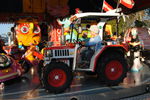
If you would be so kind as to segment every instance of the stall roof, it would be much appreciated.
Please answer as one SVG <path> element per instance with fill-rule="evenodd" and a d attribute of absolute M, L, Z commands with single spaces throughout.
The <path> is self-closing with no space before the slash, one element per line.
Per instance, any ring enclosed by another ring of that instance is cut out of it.
<path fill-rule="evenodd" d="M 51 2 L 55 2 L 53 6 L 54 7 L 58 8 L 58 7 L 61 3 L 59 2 L 68 2 L 66 3 L 62 3 L 64 4 L 62 5 L 67 4 L 65 5 L 69 7 L 69 10 L 70 14 L 73 14 L 75 10 L 75 8 L 79 8 L 84 12 L 100 12 L 102 8 L 103 0 L 57 0 L 58 4 L 57 2 L 56 4 L 56 0 L 1 0 L 0 7 L 0 22 L 3 22 L 10 21 L 10 19 L 15 18 L 26 16 L 36 17 L 40 19 L 38 20 L 46 20 L 42 18 L 46 18 L 45 15 L 46 17 L 48 10 L 47 12 L 47 7 L 49 7 L 46 2 L 48 1 Z M 125 14 L 129 14 L 134 13 L 141 10 L 145 9 L 150 8 L 150 4 L 149 0 L 134 0 L 135 4 L 133 8 L 131 9 L 128 8 L 122 5 L 119 5 L 122 9 Z M 115 8 L 118 0 L 106 0 L 109 4 Z M 41 6 L 43 10 L 39 10 L 39 5 L 42 4 L 40 3 L 45 4 L 45 6 L 41 5 Z M 56 12 L 56 15 L 58 10 L 54 9 L 53 10 L 57 11 Z M 25 4 L 23 3 L 27 3 L 27 7 Z M 33 1 L 31 2 L 26 2 L 28 1 Z M 30 3 L 34 3 L 35 4 L 30 4 Z M 52 9 L 51 11 L 52 14 Z M 36 7 L 37 5 L 38 7 Z M 34 2 L 35 1 L 37 2 Z M 37 9 L 34 9 L 35 8 Z"/>

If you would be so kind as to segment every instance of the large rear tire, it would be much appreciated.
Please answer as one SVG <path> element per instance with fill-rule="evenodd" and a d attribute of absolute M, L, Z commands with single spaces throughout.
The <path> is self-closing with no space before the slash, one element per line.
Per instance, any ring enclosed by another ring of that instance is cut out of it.
<path fill-rule="evenodd" d="M 51 63 L 45 66 L 44 70 L 43 68 L 42 77 L 42 83 L 44 87 L 48 92 L 59 93 L 64 91 L 71 85 L 73 77 L 72 73 L 71 68 L 69 68 L 67 64 L 60 62 L 55 62 Z"/>
<path fill-rule="evenodd" d="M 112 52 L 112 53 L 105 55 L 104 56 L 100 61 L 98 65 L 97 71 L 98 75 L 98 76 L 102 82 L 103 81 L 106 85 L 117 85 L 123 81 L 123 80 L 126 76 L 128 69 L 127 62 L 125 58 L 121 55 L 118 53 L 116 53 Z"/>

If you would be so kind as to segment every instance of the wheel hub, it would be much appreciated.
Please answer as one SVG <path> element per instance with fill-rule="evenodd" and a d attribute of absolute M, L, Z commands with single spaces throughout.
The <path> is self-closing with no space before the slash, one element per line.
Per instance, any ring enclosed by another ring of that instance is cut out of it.
<path fill-rule="evenodd" d="M 111 68 L 111 72 L 115 72 L 115 68 Z"/>
<path fill-rule="evenodd" d="M 112 80 L 116 80 L 121 77 L 121 76 L 123 72 L 123 68 L 122 64 L 118 61 L 116 60 L 112 60 L 114 61 L 110 61 L 106 66 L 105 73 L 108 79 Z"/>
<path fill-rule="evenodd" d="M 56 80 L 59 80 L 59 75 L 57 75 L 53 78 Z"/>
<path fill-rule="evenodd" d="M 65 81 L 66 83 L 67 78 L 66 73 L 61 69 L 53 69 L 48 75 L 48 81 L 49 85 L 50 85 L 54 87 L 59 87 L 63 85 L 64 85 Z"/>

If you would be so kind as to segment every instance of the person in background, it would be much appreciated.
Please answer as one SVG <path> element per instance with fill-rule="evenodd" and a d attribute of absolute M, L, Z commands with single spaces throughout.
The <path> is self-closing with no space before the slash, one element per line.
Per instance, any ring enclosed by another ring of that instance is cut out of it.
<path fill-rule="evenodd" d="M 12 38 L 11 36 L 12 40 L 12 44 L 15 45 L 17 44 L 16 36 L 15 27 L 17 25 L 13 25 L 15 26 L 11 27 L 11 32 L 12 36 L 11 34 Z"/>
<path fill-rule="evenodd" d="M 131 31 L 131 36 L 132 34 L 131 38 L 130 45 L 135 46 L 139 45 L 140 43 L 139 39 L 137 33 L 138 35 L 136 28 L 132 28 Z"/>
<path fill-rule="evenodd" d="M 88 23 L 86 26 L 86 29 L 81 32 L 83 33 L 79 34 L 79 39 L 83 40 L 87 39 L 91 37 L 90 31 L 89 28 L 90 30 L 90 25 Z"/>
<path fill-rule="evenodd" d="M 117 32 L 114 32 L 112 37 L 110 38 L 113 40 L 117 40 Z"/>
<path fill-rule="evenodd" d="M 0 53 L 5 53 L 4 49 L 3 51 L 4 41 L 2 39 L 1 35 L 0 37 Z"/>
<path fill-rule="evenodd" d="M 140 43 L 137 33 L 138 35 L 137 29 L 136 28 L 132 28 L 131 30 L 131 34 L 132 36 L 131 40 L 129 44 L 130 44 L 131 56 L 134 56 L 132 57 L 133 59 L 133 65 L 131 69 L 131 72 L 139 72 L 142 67 L 142 65 L 140 59 Z"/>

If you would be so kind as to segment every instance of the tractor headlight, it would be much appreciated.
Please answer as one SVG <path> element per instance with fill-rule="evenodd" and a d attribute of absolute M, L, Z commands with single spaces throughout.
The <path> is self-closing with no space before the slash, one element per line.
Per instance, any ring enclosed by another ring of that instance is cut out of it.
<path fill-rule="evenodd" d="M 45 57 L 52 57 L 52 50 L 44 50 L 44 53 Z"/>

